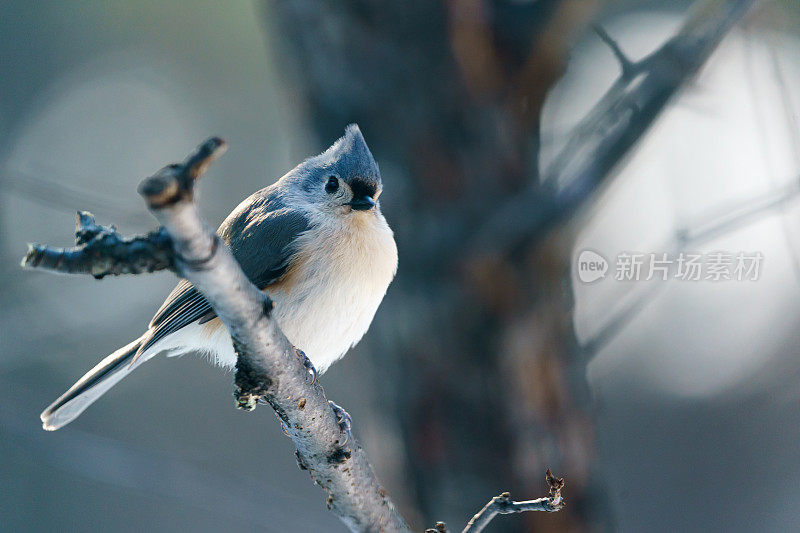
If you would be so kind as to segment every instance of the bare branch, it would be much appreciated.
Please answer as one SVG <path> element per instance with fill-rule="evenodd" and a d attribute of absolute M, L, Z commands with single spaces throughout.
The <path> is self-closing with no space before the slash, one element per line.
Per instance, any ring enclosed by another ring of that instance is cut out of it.
<path fill-rule="evenodd" d="M 468 523 L 461 533 L 477 533 L 484 530 L 487 525 L 499 514 L 510 514 L 531 511 L 538 511 L 553 512 L 561 510 L 565 505 L 560 491 L 564 488 L 564 479 L 553 476 L 549 468 L 546 473 L 546 478 L 549 488 L 549 496 L 533 500 L 515 502 L 510 499 L 510 493 L 506 492 L 491 499 Z"/>
<path fill-rule="evenodd" d="M 58 248 L 33 243 L 28 245 L 28 250 L 21 263 L 23 268 L 36 268 L 74 274 L 90 274 L 99 280 L 107 275 L 138 274 L 168 269 L 175 270 L 172 240 L 166 230 L 162 228 L 143 236 L 128 238 L 121 237 L 114 226 L 98 226 L 92 213 L 80 210 L 77 214 L 75 237 L 77 246 L 70 248 Z M 162 205 L 161 201 L 178 201 L 172 197 L 177 190 L 182 191 L 190 200 L 194 180 L 201 176 L 209 164 L 227 149 L 225 142 L 218 138 L 211 138 L 204 143 L 180 165 L 168 165 L 147 181 L 149 190 L 140 192 L 147 198 L 151 208 Z M 180 183 L 180 188 L 166 191 L 165 185 L 171 178 Z"/>
<path fill-rule="evenodd" d="M 593 28 L 595 32 L 603 42 L 607 44 L 618 61 L 622 71 L 621 75 L 622 79 L 629 79 L 637 72 L 637 64 L 629 59 L 622 50 L 617 41 L 612 38 L 602 26 L 595 24 Z"/>
<path fill-rule="evenodd" d="M 152 272 L 167 269 L 173 269 L 172 240 L 163 228 L 145 235 L 128 238 L 121 237 L 114 226 L 101 226 L 96 224 L 93 214 L 81 210 L 77 214 L 76 229 L 76 246 L 71 248 L 59 248 L 30 243 L 27 252 L 21 263 L 23 268 L 37 268 L 65 273 L 88 274 L 100 279 L 107 275 L 136 274 Z"/>
<path fill-rule="evenodd" d="M 205 142 L 181 164 L 169 165 L 141 183 L 139 192 L 164 228 L 145 237 L 121 239 L 114 228 L 97 226 L 89 213 L 80 214 L 76 234 L 77 247 L 69 250 L 35 247 L 22 262 L 24 266 L 101 276 L 112 273 L 135 273 L 170 268 L 194 284 L 210 303 L 230 332 L 238 358 L 236 375 L 237 405 L 251 410 L 257 401 L 269 402 L 297 449 L 297 461 L 327 493 L 327 505 L 352 531 L 408 531 L 407 526 L 378 482 L 362 448 L 350 432 L 350 418 L 345 411 L 328 401 L 320 384 L 309 375 L 307 358 L 290 344 L 271 317 L 272 302 L 250 282 L 226 245 L 202 220 L 193 201 L 193 186 L 211 162 L 225 150 L 224 140 L 213 138 Z"/>

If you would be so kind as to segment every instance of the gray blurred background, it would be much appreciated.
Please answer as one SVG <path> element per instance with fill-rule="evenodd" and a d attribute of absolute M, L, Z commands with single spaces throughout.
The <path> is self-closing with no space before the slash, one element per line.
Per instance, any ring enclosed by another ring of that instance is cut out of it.
<path fill-rule="evenodd" d="M 0 1 L 0 529 L 6 531 L 346 531 L 325 507 L 324 495 L 295 464 L 292 445 L 267 407 L 248 414 L 233 409 L 233 377 L 195 357 L 153 359 L 62 431 L 42 432 L 37 414 L 95 363 L 139 334 L 177 279 L 170 273 L 102 280 L 21 271 L 18 265 L 28 241 L 69 246 L 76 209 L 85 209 L 127 234 L 146 231 L 155 225 L 134 189 L 142 177 L 183 156 L 207 136 L 222 135 L 231 148 L 202 181 L 200 207 L 215 225 L 243 198 L 333 142 L 350 122 L 358 122 L 383 172 L 382 206 L 400 248 L 400 270 L 365 340 L 321 378 L 329 397 L 346 408 L 381 480 L 417 531 L 444 519 L 456 531 L 492 496 L 509 489 L 518 500 L 543 496 L 545 468 L 567 477 L 566 511 L 498 517 L 491 531 L 788 531 L 800 529 L 800 284 L 800 212 L 796 201 L 800 164 L 800 9 L 795 0 L 764 2 L 737 27 L 605 182 L 576 208 L 513 249 L 484 254 L 473 238 L 493 209 L 536 183 L 576 125 L 619 74 L 619 65 L 589 26 L 598 21 L 634 60 L 643 57 L 676 32 L 690 2 L 573 1 L 329 2 L 30 2 Z M 622 251 L 663 252 L 681 251 L 688 231 L 692 251 L 760 251 L 764 257 L 760 279 L 752 282 L 577 282 L 574 260 L 584 248 L 612 258 Z"/>

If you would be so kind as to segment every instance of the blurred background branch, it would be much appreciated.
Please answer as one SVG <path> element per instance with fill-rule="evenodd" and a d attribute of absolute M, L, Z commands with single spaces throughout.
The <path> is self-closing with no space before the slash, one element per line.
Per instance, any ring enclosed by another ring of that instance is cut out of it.
<path fill-rule="evenodd" d="M 565 217 L 574 217 L 581 206 L 611 174 L 613 168 L 641 138 L 678 90 L 693 77 L 727 33 L 744 15 L 752 4 L 753 0 L 703 0 L 694 5 L 680 30 L 653 53 L 635 63 L 627 59 L 613 39 L 601 28 L 598 33 L 602 40 L 608 44 L 620 64 L 621 75 L 569 136 L 564 148 L 541 177 L 541 184 L 535 183 L 518 197 L 512 198 L 492 215 L 480 230 L 474 248 L 482 253 L 500 253 L 542 238 L 553 225 Z"/>

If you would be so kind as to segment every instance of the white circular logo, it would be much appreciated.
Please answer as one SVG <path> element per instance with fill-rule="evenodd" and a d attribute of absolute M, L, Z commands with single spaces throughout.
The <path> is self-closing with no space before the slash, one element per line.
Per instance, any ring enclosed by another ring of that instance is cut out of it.
<path fill-rule="evenodd" d="M 591 250 L 583 250 L 579 255 L 576 263 L 577 271 L 577 275 L 580 280 L 585 283 L 590 283 L 604 278 L 609 266 L 608 261 L 601 255 Z"/>

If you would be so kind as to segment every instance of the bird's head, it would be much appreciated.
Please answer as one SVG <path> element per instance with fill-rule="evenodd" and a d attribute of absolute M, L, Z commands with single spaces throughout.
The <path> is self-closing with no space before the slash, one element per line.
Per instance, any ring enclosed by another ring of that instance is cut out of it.
<path fill-rule="evenodd" d="M 369 213 L 378 208 L 378 198 L 382 190 L 382 184 L 379 169 L 358 126 L 352 123 L 347 127 L 343 136 L 324 152 L 305 161 L 292 172 L 303 191 L 306 200 L 324 211 L 345 215 L 353 213 Z"/>

